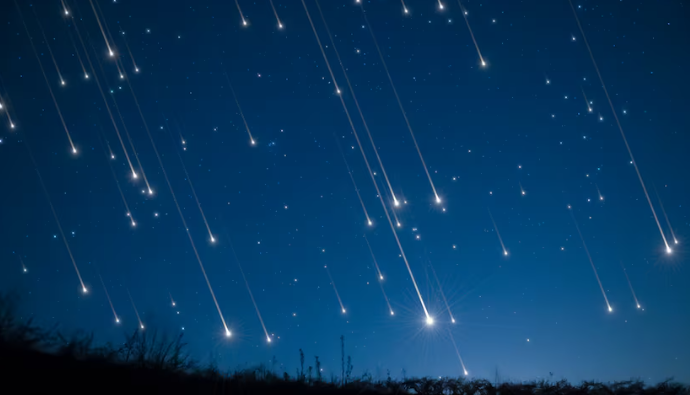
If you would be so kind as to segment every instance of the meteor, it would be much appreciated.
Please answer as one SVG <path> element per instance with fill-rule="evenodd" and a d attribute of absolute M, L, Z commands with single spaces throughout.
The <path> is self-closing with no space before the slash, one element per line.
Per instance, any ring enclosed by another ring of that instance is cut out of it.
<path fill-rule="evenodd" d="M 106 286 L 105 285 L 101 275 L 99 273 L 99 278 L 105 292 L 108 301 L 114 316 L 116 324 L 120 322 L 120 320 L 113 305 L 112 301 L 109 294 Z"/>
<path fill-rule="evenodd" d="M 96 18 L 98 24 L 102 34 L 105 42 L 108 49 L 108 53 L 110 57 L 114 57 L 115 54 L 109 42 L 100 20 L 100 19 L 92 0 L 89 0 L 91 6 Z"/>
<path fill-rule="evenodd" d="M 199 265 L 211 295 L 224 328 L 226 337 L 230 337 L 231 333 L 227 325 L 217 300 L 204 266 L 197 250 L 190 231 L 182 212 L 179 204 L 162 162 L 161 158 L 154 141 L 149 128 L 142 111 L 135 93 L 128 78 L 127 83 L 129 87 L 143 124 L 151 143 L 163 174 L 170 191 L 177 210 Z"/>
<path fill-rule="evenodd" d="M 211 231 L 206 217 L 204 213 L 194 187 L 190 178 L 183 159 L 179 152 L 179 151 L 176 147 L 175 151 L 177 154 L 180 161 L 187 180 L 189 184 L 205 225 L 209 234 L 209 238 L 212 243 L 217 242 Z M 165 120 L 166 126 L 168 129 L 169 135 L 174 144 L 174 138 L 166 118 Z"/>
<path fill-rule="evenodd" d="M 131 295 L 129 290 L 127 288 L 127 292 L 132 305 L 134 310 L 141 330 L 144 330 L 144 326 L 139 314 L 138 310 Z"/>
<path fill-rule="evenodd" d="M 279 29 L 283 29 L 284 26 L 283 25 L 279 17 L 273 2 L 273 0 L 269 0 L 274 14 L 277 21 L 278 27 Z"/>
<path fill-rule="evenodd" d="M 521 191 L 521 195 L 524 195 L 522 196 L 526 195 L 526 193 L 522 185 L 521 186 L 521 182 L 519 182 L 520 189 Z"/>
<path fill-rule="evenodd" d="M 445 304 L 450 316 L 452 324 L 456 323 L 456 321 L 453 315 L 442 287 L 438 277 L 432 264 L 429 261 L 429 265 L 432 271 L 434 277 L 436 281 Z"/>
<path fill-rule="evenodd" d="M 249 294 L 256 311 L 258 317 L 263 329 L 268 343 L 273 342 L 267 330 L 264 322 L 261 315 L 257 304 L 254 298 L 241 264 L 237 256 L 232 243 L 228 235 L 228 241 L 230 245 L 232 253 L 239 268 L 246 286 L 247 290 Z"/>
<path fill-rule="evenodd" d="M 401 254 L 418 296 L 428 322 L 433 323 L 433 318 L 431 318 L 422 297 L 408 261 L 401 244 L 394 226 L 392 222 L 381 193 L 368 161 L 346 105 L 341 95 L 337 95 L 347 117 L 348 121 L 359 147 L 373 183 L 376 189 L 378 196 L 387 219 L 395 238 Z M 334 84 L 337 89 L 337 83 L 334 77 L 331 67 L 320 40 L 304 0 L 301 0 L 316 40 L 328 69 Z"/>
<path fill-rule="evenodd" d="M 15 125 L 12 120 L 9 109 L 7 107 L 4 103 L 3 105 L 4 102 L 1 96 L 0 97 L 0 111 L 4 111 L 8 119 L 8 122 L 11 130 L 15 128 Z"/>
<path fill-rule="evenodd" d="M 136 227 L 136 223 L 133 218 L 128 204 L 122 190 L 116 174 L 114 170 L 110 160 L 107 160 L 110 169 L 117 186 L 119 192 L 124 204 L 126 210 L 126 214 L 130 221 L 132 227 Z M 99 140 L 101 143 L 103 149 L 103 141 L 105 138 L 103 137 L 104 133 L 101 127 L 101 136 L 99 136 Z M 111 150 L 111 158 L 113 157 Z M 105 148 L 104 151 L 105 154 Z M 107 144 L 107 140 L 106 141 Z"/>
<path fill-rule="evenodd" d="M 231 83 L 228 74 L 226 73 L 228 72 L 224 73 L 227 80 L 234 99 L 238 108 L 240 114 L 243 121 L 249 137 L 251 145 L 255 145 L 255 141 L 253 137 L 249 127 L 242 110 L 236 95 L 233 87 Z"/>
<path fill-rule="evenodd" d="M 413 141 L 434 194 L 436 203 L 440 205 L 441 200 L 438 194 L 425 162 L 408 118 L 398 94 L 381 51 L 370 24 L 362 5 L 362 13 L 367 26 L 380 58 L 383 67 L 386 73 L 396 99 Z"/>
<path fill-rule="evenodd" d="M 589 113 L 592 113 L 593 109 L 592 110 L 591 104 L 588 100 L 585 92 L 583 87 L 581 87 L 582 93 L 583 93 L 583 97 L 586 103 L 588 110 Z"/>
<path fill-rule="evenodd" d="M 22 270 L 25 274 L 28 270 L 25 264 L 21 255 L 18 255 L 19 260 L 22 267 Z"/>
<path fill-rule="evenodd" d="M 325 268 L 329 278 L 334 290 L 339 303 L 341 308 L 341 312 L 344 314 L 346 313 L 346 309 L 345 309 L 340 296 L 337 289 L 330 272 L 328 269 L 327 265 L 324 265 L 324 269 Z"/>
<path fill-rule="evenodd" d="M 457 356 L 463 369 L 464 376 L 468 376 L 468 372 L 465 366 L 456 344 L 450 328 L 448 328 L 449 335 Z"/>
<path fill-rule="evenodd" d="M 239 13 L 241 17 L 242 23 L 243 26 L 247 26 L 248 23 L 247 22 L 240 7 L 238 0 L 235 0 L 235 3 Z"/>
<path fill-rule="evenodd" d="M 631 149 L 628 143 L 627 138 L 621 125 L 615 109 L 599 69 L 592 52 L 576 11 L 572 3 L 572 0 L 568 0 L 580 31 L 599 79 L 608 101 L 615 120 L 629 155 L 631 161 L 634 167 L 643 190 L 653 215 L 666 248 L 667 254 L 671 254 L 672 250 L 669 245 L 655 210 L 653 206 L 640 172 L 638 168 L 637 163 L 634 159 Z"/>
<path fill-rule="evenodd" d="M 87 289 L 84 283 L 80 272 L 72 253 L 62 228 L 44 182 L 44 181 L 34 157 L 27 140 L 24 139 L 29 155 L 36 172 L 41 185 L 42 189 L 51 209 L 51 211 L 58 227 L 61 237 L 72 262 L 74 268 L 80 283 L 81 287 L 83 293 L 87 293 Z"/>
<path fill-rule="evenodd" d="M 129 54 L 131 61 L 132 61 L 135 73 L 139 73 L 140 70 L 137 65 L 127 41 L 124 34 L 124 31 L 121 31 L 121 37 L 125 44 L 125 46 Z"/>
<path fill-rule="evenodd" d="M 590 254 L 577 222 L 575 217 L 572 211 L 572 208 L 569 204 L 568 208 L 583 245 L 584 249 L 586 253 L 592 268 L 605 301 L 609 312 L 613 311 L 605 292 L 597 271 Z"/>
<path fill-rule="evenodd" d="M 359 200 L 364 212 L 367 222 L 368 226 L 374 225 L 371 219 L 363 202 L 362 198 L 347 161 L 343 152 L 340 144 L 336 136 L 334 135 L 340 153 L 346 165 L 347 171 L 348 169 L 348 174 L 353 184 L 354 188 Z"/>
<path fill-rule="evenodd" d="M 401 2 L 403 9 L 404 14 L 409 14 L 409 12 L 408 8 L 407 8 L 405 3 L 404 0 L 401 0 Z"/>
<path fill-rule="evenodd" d="M 641 306 L 637 298 L 634 290 L 632 286 L 631 282 L 627 273 L 627 271 L 623 265 L 622 261 L 621 263 L 621 266 L 625 275 L 627 281 L 632 294 L 636 304 L 636 306 L 639 310 L 641 307 Z"/>
<path fill-rule="evenodd" d="M 173 298 L 170 292 L 169 295 L 171 302 L 172 306 L 175 307 L 176 305 L 176 303 Z"/>
<path fill-rule="evenodd" d="M 82 69 L 85 79 L 89 79 L 89 76 L 85 67 L 84 63 L 78 50 L 75 42 L 73 38 L 72 34 L 68 28 L 67 32 L 73 47 L 78 60 Z"/>
<path fill-rule="evenodd" d="M 55 97 L 51 86 L 44 69 L 39 57 L 31 36 L 20 8 L 16 0 L 14 0 L 15 5 L 18 12 L 22 21 L 24 28 L 32 48 L 32 49 L 40 67 L 43 76 L 50 93 L 52 99 L 55 106 L 71 147 L 72 153 L 78 153 L 72 139 L 69 131 L 65 122 L 58 104 Z M 16 126 L 10 121 L 10 125 L 12 129 Z"/>
<path fill-rule="evenodd" d="M 318 0 L 315 0 L 321 18 L 326 30 L 340 66 L 357 109 L 374 152 L 394 202 L 394 206 L 400 206 L 391 185 L 384 166 L 382 162 L 366 121 L 364 117 L 355 93 L 348 76 L 344 65 L 341 59 L 338 51 L 327 23 L 323 14 Z"/>
<path fill-rule="evenodd" d="M 603 195 L 601 193 L 599 187 L 598 189 L 598 185 L 595 184 L 595 186 L 597 190 L 598 196 L 600 201 L 603 201 L 604 199 Z"/>
<path fill-rule="evenodd" d="M 49 54 L 52 60 L 55 67 L 60 80 L 61 85 L 66 85 L 66 83 L 57 64 L 56 60 L 53 53 L 48 40 L 45 34 L 44 30 L 36 13 L 34 5 L 31 9 L 35 17 L 41 33 L 48 49 Z"/>
<path fill-rule="evenodd" d="M 494 219 L 492 215 L 490 210 L 487 208 L 488 211 L 491 218 L 492 222 L 500 243 L 502 247 L 504 256 L 506 256 L 508 255 L 508 251 L 506 249 L 501 236 L 498 230 Z"/>
<path fill-rule="evenodd" d="M 462 13 L 472 39 L 479 57 L 480 59 L 481 65 L 482 67 L 486 67 L 487 65 L 482 55 L 472 30 L 467 17 L 468 13 L 462 4 L 460 0 L 457 0 L 458 4 L 462 11 Z"/>
<path fill-rule="evenodd" d="M 377 272 L 378 278 L 377 282 L 380 286 L 381 290 L 390 312 L 390 315 L 395 315 L 391 305 L 388 297 L 384 289 L 383 284 L 384 277 L 381 272 L 381 271 L 374 254 L 369 242 L 365 235 L 363 235 L 369 250 Z"/>
<path fill-rule="evenodd" d="M 674 241 L 674 244 L 678 244 L 678 240 L 675 235 L 675 233 L 672 226 L 671 225 L 665 210 L 661 199 L 656 188 L 653 183 L 653 186 L 662 212 L 665 218 L 668 227 L 670 231 Z"/>

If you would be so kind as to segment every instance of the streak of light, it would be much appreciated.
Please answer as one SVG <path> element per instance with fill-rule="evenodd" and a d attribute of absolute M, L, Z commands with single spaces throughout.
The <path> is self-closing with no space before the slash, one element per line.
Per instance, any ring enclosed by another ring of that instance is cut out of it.
<path fill-rule="evenodd" d="M 487 65 L 482 55 L 474 35 L 470 25 L 469 23 L 468 16 L 467 18 L 468 13 L 462 4 L 460 0 L 457 0 L 458 4 L 461 9 L 462 13 L 472 39 L 476 49 L 481 62 L 481 67 L 486 67 Z"/>
<path fill-rule="evenodd" d="M 526 195 L 526 192 L 521 184 L 521 182 L 519 182 L 520 189 L 521 191 L 521 195 L 524 195 L 522 196 Z"/>
<path fill-rule="evenodd" d="M 353 184 L 356 193 L 364 212 L 367 222 L 368 226 L 372 226 L 373 223 L 369 215 L 365 206 L 362 198 L 349 166 L 341 147 L 339 140 L 334 136 L 341 155 L 346 165 L 347 171 L 348 169 L 348 174 Z"/>
<path fill-rule="evenodd" d="M 115 106 L 116 112 L 117 112 L 124 131 L 130 145 L 131 149 L 143 178 L 147 187 L 147 191 L 149 195 L 153 195 L 153 191 L 150 185 L 145 172 L 141 163 L 139 157 L 127 128 L 126 124 L 121 113 L 118 105 L 114 95 L 111 97 Z M 99 61 L 99 65 L 101 65 Z"/>
<path fill-rule="evenodd" d="M 364 117 L 360 106 L 353 88 L 351 84 L 345 67 L 341 59 L 330 30 L 323 14 L 318 0 L 315 0 L 316 5 L 332 46 L 336 55 L 336 57 L 340 66 L 357 109 L 368 137 L 373 149 L 391 195 L 395 206 L 399 206 L 400 204 L 396 197 L 391 185 L 384 166 L 382 162 L 366 121 Z"/>
<path fill-rule="evenodd" d="M 633 155 L 625 134 L 620 122 L 601 74 L 583 29 L 576 11 L 571 0 L 568 0 L 580 31 L 582 35 L 591 59 L 600 81 L 602 87 L 605 93 L 615 120 L 624 142 L 632 163 L 634 167 L 643 190 L 665 245 L 667 254 L 671 254 L 672 250 L 669 245 L 655 210 L 653 206 L 646 187 Z"/>
<path fill-rule="evenodd" d="M 126 215 L 129 219 L 132 227 L 136 227 L 136 223 L 133 218 L 132 213 L 125 197 L 122 190 L 116 174 L 114 170 L 110 160 L 107 160 L 110 169 L 117 186 L 120 195 L 123 201 L 126 211 Z M 109 145 L 106 140 L 103 131 L 101 127 L 101 135 L 99 136 L 99 140 L 105 153 L 105 147 L 103 147 L 103 140 L 108 145 L 108 149 L 110 150 Z M 113 158 L 112 151 L 110 151 L 110 158 Z"/>
<path fill-rule="evenodd" d="M 101 23 L 100 19 L 92 0 L 89 0 L 91 6 L 95 15 L 98 24 L 102 34 L 105 42 L 108 49 L 108 53 L 110 57 L 114 57 L 115 54 L 109 42 L 103 27 Z"/>
<path fill-rule="evenodd" d="M 211 231 L 209 224 L 201 206 L 199 200 L 183 159 L 178 149 L 176 147 L 175 150 L 180 161 L 187 180 L 189 184 L 203 220 L 209 234 L 209 238 L 212 243 L 217 242 Z M 166 118 L 165 120 L 166 126 L 168 130 L 170 137 L 174 145 L 174 138 Z"/>
<path fill-rule="evenodd" d="M 15 124 L 12 120 L 10 112 L 5 100 L 4 101 L 1 95 L 0 98 L 0 111 L 4 111 L 8 119 L 10 129 L 14 129 L 15 128 Z"/>
<path fill-rule="evenodd" d="M 598 196 L 600 201 L 603 201 L 604 200 L 604 196 L 602 195 L 600 190 L 598 186 L 598 185 L 595 184 L 595 186 L 597 190 Z"/>
<path fill-rule="evenodd" d="M 233 255 L 242 275 L 245 284 L 253 304 L 255 308 L 256 312 L 265 334 L 268 343 L 273 342 L 267 330 L 257 304 L 255 300 L 247 279 L 244 272 L 240 261 L 237 256 L 232 243 L 228 235 L 228 241 L 232 251 Z"/>
<path fill-rule="evenodd" d="M 125 46 L 129 54 L 133 64 L 135 73 L 139 73 L 140 69 L 139 69 L 133 56 L 132 52 L 124 35 L 124 32 L 122 32 L 121 37 L 125 44 Z"/>
<path fill-rule="evenodd" d="M 217 300 L 206 271 L 190 232 L 171 184 L 152 136 L 149 128 L 142 111 L 135 93 L 132 87 L 129 79 L 126 79 L 142 121 L 155 153 L 161 169 L 182 222 L 186 233 L 188 237 L 198 263 L 200 267 L 209 290 L 225 330 L 225 336 L 230 338 L 231 334 Z"/>
<path fill-rule="evenodd" d="M 325 268 L 336 295 L 337 298 L 341 308 L 341 311 L 344 315 L 346 312 L 346 310 L 342 302 L 341 298 L 337 289 L 335 283 L 329 270 L 328 269 L 327 265 L 324 265 L 324 269 Z"/>
<path fill-rule="evenodd" d="M 22 271 L 25 273 L 29 271 L 28 270 L 24 262 L 22 257 L 18 253 L 18 257 L 20 261 L 22 267 Z"/>
<path fill-rule="evenodd" d="M 384 280 L 384 276 L 383 276 L 381 271 L 374 254 L 366 235 L 363 235 L 373 260 L 376 269 L 378 274 L 379 280 L 382 281 Z"/>
<path fill-rule="evenodd" d="M 36 18 L 36 21 L 38 25 L 43 38 L 48 49 L 49 54 L 55 67 L 60 80 L 60 83 L 63 87 L 66 83 L 62 75 L 53 53 L 50 45 L 48 40 L 46 36 L 42 25 L 33 5 L 31 5 L 31 9 L 33 13 Z"/>
<path fill-rule="evenodd" d="M 583 97 L 586 103 L 588 110 L 589 113 L 593 112 L 593 110 L 590 103 L 587 98 L 586 94 L 583 87 L 581 87 L 582 93 L 583 93 Z"/>
<path fill-rule="evenodd" d="M 106 97 L 104 93 L 97 74 L 89 55 L 80 33 L 78 29 L 76 22 L 74 25 L 79 39 L 84 51 L 86 55 L 86 58 L 91 70 L 104 103 L 114 128 L 117 136 L 122 148 L 134 179 L 139 178 L 133 166 L 116 122 L 114 118 Z M 99 65 L 100 67 L 100 62 L 97 58 Z M 101 68 L 102 71 L 102 65 Z"/>
<path fill-rule="evenodd" d="M 273 0 L 269 0 L 274 14 L 277 21 L 278 27 L 279 29 L 283 29 L 284 27 L 279 17 L 273 2 Z"/>
<path fill-rule="evenodd" d="M 633 297 L 635 301 L 636 304 L 636 308 L 641 309 L 641 303 L 640 305 L 638 298 L 637 300 L 636 294 L 633 288 L 626 269 L 621 262 L 621 266 L 625 275 L 627 281 Z"/>
<path fill-rule="evenodd" d="M 498 230 L 494 219 L 490 210 L 488 209 L 487 209 L 489 213 L 491 219 L 495 230 L 498 237 L 500 243 L 502 247 L 504 256 L 508 256 L 508 252 L 505 247 L 504 243 L 500 234 Z"/>
<path fill-rule="evenodd" d="M 243 26 L 247 26 L 247 24 L 248 24 L 246 20 L 239 4 L 238 0 L 235 0 L 235 3 L 239 13 L 241 17 L 242 23 Z"/>
<path fill-rule="evenodd" d="M 404 14 L 409 14 L 409 10 L 406 5 L 404 1 L 405 0 L 401 0 L 401 2 L 403 9 Z"/>
<path fill-rule="evenodd" d="M 394 226 L 392 222 L 381 193 L 368 161 L 346 105 L 343 99 L 342 95 L 338 95 L 352 131 L 355 137 L 359 147 L 373 183 L 389 224 L 393 233 L 403 259 L 418 296 L 426 318 L 427 325 L 433 325 L 434 320 L 429 314 L 414 276 Z M 331 67 L 324 50 L 304 0 L 301 0 L 317 42 L 334 84 L 337 89 L 337 83 L 333 75 Z"/>
<path fill-rule="evenodd" d="M 446 297 L 438 277 L 432 264 L 429 261 L 429 265 L 432 271 L 434 277 L 436 281 L 445 304 L 450 316 L 452 324 L 456 323 L 456 321 L 453 315 Z"/>
<path fill-rule="evenodd" d="M 661 199 L 655 186 L 653 185 L 660 207 L 666 221 L 668 227 L 673 238 L 674 242 L 674 244 L 678 244 L 678 240 L 672 227 L 665 210 Z"/>
<path fill-rule="evenodd" d="M 87 289 L 83 281 L 81 274 L 71 251 L 69 244 L 63 231 L 62 227 L 55 210 L 49 195 L 42 176 L 39 169 L 29 145 L 27 140 L 24 139 L 27 149 L 27 151 L 37 174 L 43 191 L 46 198 L 50 206 L 52 213 L 57 225 L 62 239 L 70 258 L 80 283 L 81 287 L 83 293 L 88 293 Z"/>
<path fill-rule="evenodd" d="M 444 6 L 442 2 L 440 1 L 442 0 L 437 0 L 439 7 L 440 10 L 444 10 L 445 7 Z"/>
<path fill-rule="evenodd" d="M 57 111 L 63 127 L 65 131 L 71 147 L 73 155 L 77 153 L 77 151 L 72 139 L 71 135 L 64 120 L 63 116 L 55 97 L 53 91 L 42 64 L 30 34 L 24 18 L 20 8 L 16 0 L 14 0 L 15 5 L 18 12 L 22 21 L 24 28 L 32 48 L 32 49 L 40 67 L 43 76 L 50 93 L 52 99 Z M 14 124 L 10 121 L 11 128 L 14 128 Z"/>
<path fill-rule="evenodd" d="M 586 253 L 592 268 L 601 291 L 606 303 L 609 312 L 613 311 L 611 306 L 609 302 L 595 266 L 592 259 L 584 239 L 581 232 L 577 221 L 573 213 L 571 205 L 567 207 L 570 213 L 576 228 L 583 244 L 584 249 Z"/>
<path fill-rule="evenodd" d="M 169 291 L 169 295 L 171 302 L 171 304 L 174 308 L 176 305 L 176 303 L 172 296 L 170 292 Z"/>
<path fill-rule="evenodd" d="M 251 145 L 255 145 L 256 143 L 253 137 L 249 127 L 242 110 L 232 85 L 228 75 L 227 73 L 228 72 L 224 73 L 227 80 L 234 99 L 238 108 L 240 114 L 244 124 L 249 137 L 250 137 L 250 143 Z"/>
<path fill-rule="evenodd" d="M 64 0 L 61 0 L 61 3 L 63 10 L 65 16 L 69 15 L 69 11 L 65 4 Z"/>
<path fill-rule="evenodd" d="M 99 278 L 105 292 L 108 301 L 114 316 L 115 320 L 116 323 L 120 323 L 120 320 L 117 314 L 115 309 L 108 291 L 106 285 L 105 285 L 101 275 L 99 273 Z M 143 325 L 142 328 L 143 330 Z"/>
<path fill-rule="evenodd" d="M 82 69 L 85 79 L 89 79 L 89 75 L 84 64 L 84 63 L 78 50 L 75 42 L 71 33 L 68 28 L 68 34 L 78 60 Z"/>
<path fill-rule="evenodd" d="M 129 290 L 128 288 L 127 291 L 127 292 L 132 305 L 136 315 L 139 325 L 140 329 L 143 330 L 144 328 L 144 326 L 139 314 L 138 310 L 133 299 Z"/>
<path fill-rule="evenodd" d="M 448 328 L 449 335 L 457 356 L 463 369 L 464 376 L 468 376 L 468 372 L 465 366 L 462 358 L 459 352 L 459 350 L 456 344 L 450 328 Z"/>
<path fill-rule="evenodd" d="M 400 109 L 417 151 L 435 196 L 435 200 L 438 205 L 442 202 L 438 194 L 425 162 L 408 118 L 394 84 L 386 63 L 367 17 L 363 7 L 362 8 L 362 13 L 367 26 L 380 58 L 383 67 L 390 83 Z"/>

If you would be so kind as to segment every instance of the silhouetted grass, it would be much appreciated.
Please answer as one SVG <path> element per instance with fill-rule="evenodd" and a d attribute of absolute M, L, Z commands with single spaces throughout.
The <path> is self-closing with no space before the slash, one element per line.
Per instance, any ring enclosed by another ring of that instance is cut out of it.
<path fill-rule="evenodd" d="M 117 346 L 110 344 L 95 347 L 92 335 L 78 333 L 66 339 L 56 328 L 42 329 L 29 320 L 18 319 L 16 297 L 0 294 L 0 393 L 58 393 L 73 394 L 90 393 L 231 394 L 433 394 L 492 395 L 649 395 L 653 394 L 690 395 L 690 388 L 669 380 L 650 387 L 638 380 L 612 383 L 586 382 L 574 385 L 564 380 L 555 382 L 543 380 L 526 383 L 492 383 L 483 379 L 445 378 L 415 378 L 375 380 L 367 373 L 358 378 L 353 376 L 351 359 L 344 356 L 344 338 L 341 336 L 341 377 L 332 376 L 327 382 L 322 376 L 318 357 L 314 358 L 315 371 L 310 365 L 305 373 L 303 352 L 299 349 L 300 367 L 294 377 L 284 373 L 281 377 L 263 365 L 230 373 L 221 373 L 215 365 L 201 366 L 186 353 L 182 335 L 173 338 L 137 331 L 126 337 L 123 343 Z"/>

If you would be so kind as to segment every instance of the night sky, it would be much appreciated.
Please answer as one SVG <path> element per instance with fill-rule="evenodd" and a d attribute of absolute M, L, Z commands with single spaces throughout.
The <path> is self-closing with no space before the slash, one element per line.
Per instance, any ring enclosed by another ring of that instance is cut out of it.
<path fill-rule="evenodd" d="M 173 336 L 183 330 L 192 356 L 227 369 L 263 363 L 294 374 L 302 348 L 309 366 L 318 354 L 326 377 L 340 373 L 340 335 L 358 376 L 368 371 L 375 377 L 463 375 L 463 363 L 469 377 L 512 379 L 552 378 L 613 380 L 637 377 L 654 382 L 670 377 L 690 382 L 690 274 L 687 267 L 689 168 L 688 157 L 688 7 L 683 1 L 577 1 L 491 1 L 423 0 L 400 0 L 320 1 L 324 23 L 315 0 L 304 0 L 335 79 L 334 83 L 301 0 L 270 0 L 133 1 L 30 1 L 1 2 L 0 215 L 0 289 L 20 294 L 22 317 L 69 332 L 94 332 L 97 342 L 117 342 L 140 325 Z M 66 243 L 87 289 L 84 294 Z M 357 108 L 358 104 L 375 145 L 374 150 Z M 372 170 L 367 169 L 353 126 Z M 593 60 L 610 95 L 610 105 Z M 634 166 L 638 165 L 649 202 Z"/>

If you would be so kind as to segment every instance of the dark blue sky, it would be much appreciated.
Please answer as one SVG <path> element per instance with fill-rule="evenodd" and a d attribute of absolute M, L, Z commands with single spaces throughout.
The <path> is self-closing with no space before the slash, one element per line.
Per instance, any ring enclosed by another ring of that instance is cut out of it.
<path fill-rule="evenodd" d="M 562 378 L 611 380 L 638 377 L 656 382 L 671 376 L 690 382 L 690 297 L 687 264 L 688 128 L 686 96 L 690 82 L 683 68 L 688 62 L 687 5 L 681 2 L 572 0 L 673 254 L 668 254 L 568 1 L 466 1 L 467 18 L 488 67 L 483 68 L 457 1 L 446 1 L 443 12 L 434 0 L 406 0 L 410 15 L 403 15 L 400 0 L 365 1 L 364 7 L 442 204 L 435 197 L 358 4 L 321 0 L 321 6 L 395 194 L 403 204 L 394 209 L 402 224 L 397 234 L 434 325 L 425 325 L 425 315 L 300 0 L 273 1 L 285 29 L 279 29 L 269 1 L 238 0 L 248 25 L 244 27 L 234 1 L 98 1 L 114 58 L 110 56 L 89 1 L 71 1 L 66 16 L 60 2 L 19 2 L 22 18 L 12 2 L 2 3 L 1 114 L 0 289 L 20 292 L 25 314 L 48 326 L 59 323 L 64 331 L 92 330 L 100 341 L 118 341 L 138 323 L 128 290 L 147 331 L 184 332 L 192 355 L 227 368 L 269 362 L 274 355 L 282 368 L 294 374 L 302 347 L 310 366 L 318 354 L 327 377 L 340 371 L 340 334 L 344 335 L 357 374 L 390 375 L 461 375 L 462 367 L 449 336 L 454 339 L 470 376 L 493 379 L 497 369 L 504 379 Z M 393 202 L 314 0 L 305 0 L 389 211 Z M 228 339 L 130 89 L 130 82 L 232 337 Z M 95 79 L 97 75 L 136 172 L 142 173 L 125 134 L 125 125 L 154 194 L 147 197 L 142 177 L 134 180 Z M 88 292 L 84 295 L 25 144 L 30 147 Z M 78 154 L 74 156 L 22 21 L 26 24 Z M 576 218 L 613 312 L 609 312 L 570 212 Z M 268 342 L 231 248 L 231 240 L 272 342 Z M 369 227 L 339 149 L 340 144 L 374 225 Z M 212 243 L 177 153 L 183 160 L 216 242 Z M 256 144 L 252 146 L 224 73 L 229 76 Z M 385 277 L 382 283 L 395 315 L 391 317 L 364 234 Z M 109 165 L 113 169 L 137 226 L 132 227 Z M 121 322 L 116 325 L 99 273 Z M 667 225 L 655 189 L 663 203 L 678 243 Z M 432 264 L 456 322 L 452 324 Z M 75 23 L 96 73 L 94 77 L 80 42 Z M 100 141 L 103 135 L 116 158 L 112 161 Z M 343 315 L 326 264 L 347 312 Z M 54 64 L 38 25 L 39 20 L 55 58 Z M 625 272 L 642 307 L 637 309 Z M 91 77 L 86 81 L 77 53 Z M 496 227 L 509 254 L 504 255 Z M 17 128 L 10 130 L 7 110 Z"/>

